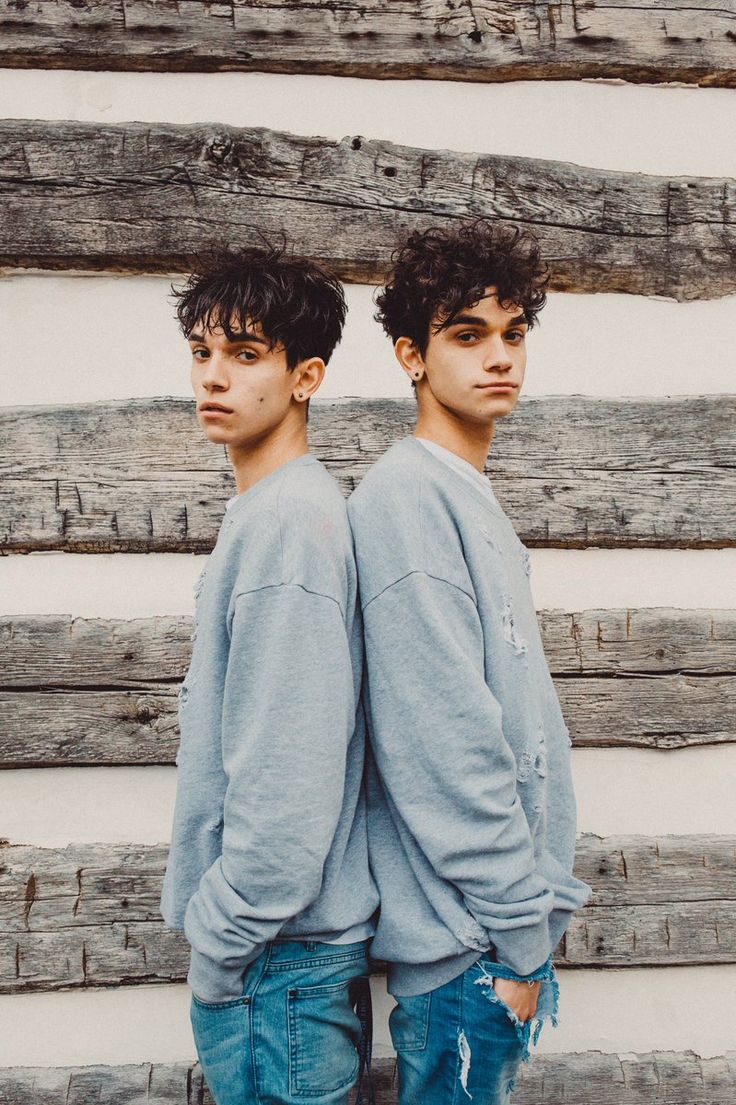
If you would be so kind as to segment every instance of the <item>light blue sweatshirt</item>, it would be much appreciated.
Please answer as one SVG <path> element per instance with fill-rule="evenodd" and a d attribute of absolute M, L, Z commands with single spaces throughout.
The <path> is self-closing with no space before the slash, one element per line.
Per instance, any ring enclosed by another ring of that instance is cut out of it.
<path fill-rule="evenodd" d="M 196 610 L 191 663 L 180 692 L 179 717 L 181 734 L 172 838 L 161 900 L 162 915 L 169 928 L 183 929 L 192 949 L 188 980 L 195 994 L 209 1002 L 241 996 L 245 969 L 270 940 L 286 938 L 344 943 L 371 937 L 378 896 L 368 867 L 363 772 L 366 721 L 359 700 L 363 653 L 356 573 L 345 501 L 333 477 L 313 454 L 291 459 L 232 500 L 222 522 L 215 546 L 195 587 Z"/>
<path fill-rule="evenodd" d="M 490 951 L 496 954 L 498 976 L 543 978 L 538 1010 L 556 1012 L 556 983 L 551 957 L 575 910 L 588 902 L 593 888 L 572 875 L 576 834 L 576 806 L 570 767 L 570 738 L 545 658 L 530 586 L 528 554 L 490 488 L 478 485 L 461 458 L 445 459 L 410 435 L 392 446 L 372 467 L 347 502 L 355 542 L 366 649 L 364 694 L 371 748 L 367 771 L 369 854 L 381 897 L 381 910 L 371 955 L 389 962 L 389 991 L 398 996 L 422 993 L 445 984 Z"/>

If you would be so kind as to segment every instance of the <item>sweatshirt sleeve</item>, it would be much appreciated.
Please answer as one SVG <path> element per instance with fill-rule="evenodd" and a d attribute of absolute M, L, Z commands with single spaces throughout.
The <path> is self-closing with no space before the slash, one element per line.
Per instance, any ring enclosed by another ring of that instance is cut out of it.
<path fill-rule="evenodd" d="M 419 571 L 407 575 L 368 602 L 363 610 L 371 724 L 375 758 L 391 800 L 439 876 L 458 887 L 471 914 L 488 933 L 500 962 L 521 978 L 535 972 L 552 954 L 548 917 L 554 904 L 554 890 L 537 869 L 530 829 L 517 792 L 515 758 L 502 730 L 502 708 L 485 681 L 483 631 L 473 598 L 449 582 Z"/>
<path fill-rule="evenodd" d="M 324 868 L 342 808 L 347 750 L 355 723 L 355 696 L 349 644 L 340 608 L 335 599 L 285 583 L 238 595 L 234 602 L 229 656 L 223 694 L 222 753 L 227 782 L 224 800 L 222 851 L 205 872 L 185 911 L 184 930 L 192 949 L 188 981 L 197 997 L 213 1002 L 241 996 L 244 971 L 288 920 L 305 909 L 319 894 Z"/>

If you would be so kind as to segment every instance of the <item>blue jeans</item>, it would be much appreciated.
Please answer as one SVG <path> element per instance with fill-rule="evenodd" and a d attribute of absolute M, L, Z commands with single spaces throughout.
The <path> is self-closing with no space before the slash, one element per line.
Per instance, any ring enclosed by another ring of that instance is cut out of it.
<path fill-rule="evenodd" d="M 390 1032 L 397 1057 L 400 1105 L 462 1105 L 472 1099 L 474 1105 L 506 1105 L 514 1088 L 519 1064 L 529 1059 L 529 1043 L 536 1043 L 544 1018 L 551 1016 L 553 1024 L 557 1024 L 558 985 L 551 959 L 530 978 L 543 979 L 536 1015 L 522 1023 L 512 1009 L 498 997 L 491 983 L 495 977 L 512 977 L 512 972 L 489 958 L 482 958 L 447 984 L 427 993 L 411 997 L 399 997 L 389 1019 Z"/>
<path fill-rule="evenodd" d="M 340 945 L 305 941 L 271 942 L 246 970 L 242 997 L 219 1003 L 204 1002 L 192 993 L 190 1015 L 198 1056 L 206 1082 L 217 1105 L 308 1105 L 347 1105 L 349 1092 L 358 1075 L 362 1025 L 353 1007 L 360 987 L 368 982 L 367 941 Z"/>

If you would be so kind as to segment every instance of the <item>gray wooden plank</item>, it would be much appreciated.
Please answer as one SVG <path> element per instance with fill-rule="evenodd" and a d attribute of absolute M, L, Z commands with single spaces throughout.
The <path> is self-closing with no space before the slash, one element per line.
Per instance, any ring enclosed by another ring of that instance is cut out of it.
<path fill-rule="evenodd" d="M 127 689 L 31 689 L 0 691 L 0 768 L 144 765 L 173 765 L 178 749 L 177 686 L 153 685 Z M 572 679 L 553 677 L 574 747 L 579 748 L 647 748 L 670 749 L 736 742 L 736 676 L 696 677 L 662 675 L 646 677 Z"/>
<path fill-rule="evenodd" d="M 158 909 L 167 845 L 91 844 L 52 849 L 6 844 L 0 850 L 0 992 L 22 992 L 177 981 L 186 977 L 188 948 L 183 934 L 164 927 Z M 577 842 L 575 873 L 594 887 L 592 901 L 575 915 L 554 956 L 557 965 L 576 967 L 624 967 L 736 962 L 736 884 L 733 879 L 736 837 L 707 835 L 650 837 L 626 836 L 599 837 L 584 833 Z"/>
<path fill-rule="evenodd" d="M 497 423 L 489 469 L 495 492 L 525 543 L 555 547 L 724 547 L 736 544 L 736 395 L 711 395 L 679 398 L 594 399 L 577 396 L 521 399 L 513 414 Z M 193 401 L 163 398 L 97 402 L 67 407 L 31 406 L 0 408 L 0 552 L 58 549 L 94 552 L 211 551 L 227 500 L 236 490 L 224 448 L 208 443 L 196 423 Z M 348 494 L 357 485 L 366 469 L 393 442 L 412 430 L 416 407 L 412 399 L 314 400 L 310 412 L 310 444 Z"/>
<path fill-rule="evenodd" d="M 717 1057 L 701 1058 L 692 1051 L 662 1051 L 620 1054 L 593 1052 L 534 1054 L 529 1063 L 520 1064 L 513 1105 L 627 1105 L 733 1105 L 736 1082 L 736 1050 Z M 108 1105 L 214 1105 L 198 1063 L 180 1062 L 113 1066 L 0 1068 L 0 1105 L 96 1105 L 103 1100 Z M 373 1074 L 377 1105 L 395 1105 L 398 1096 L 394 1058 L 373 1060 Z M 354 1105 L 356 1095 L 354 1090 L 349 1100 Z"/>
<path fill-rule="evenodd" d="M 552 289 L 580 291 L 616 291 L 690 299 L 717 297 L 736 292 L 736 181 L 724 177 L 660 176 L 589 168 L 570 163 L 496 155 L 416 149 L 354 135 L 337 141 L 264 130 L 210 125 L 186 126 L 134 123 L 115 125 L 70 122 L 8 121 L 0 122 L 0 266 L 59 269 L 178 272 L 188 269 L 192 253 L 219 242 L 258 243 L 260 232 L 277 239 L 284 231 L 297 250 L 321 259 L 346 279 L 372 282 L 382 279 L 393 249 L 409 230 L 476 214 L 531 227 L 536 233 L 550 267 Z"/>
<path fill-rule="evenodd" d="M 158 616 L 128 620 L 78 617 L 67 615 L 0 615 L 0 645 L 3 655 L 0 690 L 29 687 L 94 689 L 103 686 L 128 690 L 155 684 L 178 683 L 184 676 L 191 658 L 192 618 L 185 615 Z M 547 659 L 553 675 L 569 677 L 670 675 L 736 675 L 736 609 L 599 608 L 573 612 L 556 608 L 538 610 L 538 621 Z"/>
<path fill-rule="evenodd" d="M 182 616 L 157 617 L 124 621 L 49 615 L 34 617 L 0 616 L 0 644 L 4 660 L 0 678 L 0 767 L 173 764 L 178 750 L 177 693 L 191 659 L 191 618 Z M 736 741 L 736 610 L 638 610 L 540 611 L 539 618 L 544 647 L 575 747 L 673 748 Z"/>
<path fill-rule="evenodd" d="M 0 66 L 17 67 L 175 71 L 251 70 L 400 79 L 417 78 L 488 81 L 606 77 L 638 82 L 673 81 L 732 87 L 736 84 L 733 37 L 736 32 L 736 8 L 732 0 L 671 0 L 646 3 L 640 0 L 611 3 L 595 0 L 582 7 L 568 0 L 541 8 L 531 0 L 448 5 L 445 0 L 399 5 L 393 0 L 344 0 L 337 8 L 332 0 L 306 0 L 295 6 L 292 0 L 178 0 L 146 0 L 132 4 L 123 0 L 49 0 L 29 6 L 6 0 L 1 5 Z"/>

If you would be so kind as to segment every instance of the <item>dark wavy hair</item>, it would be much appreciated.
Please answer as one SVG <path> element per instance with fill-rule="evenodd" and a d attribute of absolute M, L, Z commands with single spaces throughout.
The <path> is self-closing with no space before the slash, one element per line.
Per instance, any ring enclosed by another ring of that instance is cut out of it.
<path fill-rule="evenodd" d="M 530 328 L 546 301 L 546 288 L 549 281 L 548 267 L 541 258 L 539 244 L 533 233 L 520 227 L 479 218 L 475 220 L 413 232 L 393 257 L 393 266 L 385 285 L 376 298 L 375 318 L 394 342 L 400 337 L 409 337 L 424 357 L 431 335 L 452 325 L 452 320 L 461 310 L 478 303 L 488 286 L 495 285 L 501 307 L 522 306 Z"/>
<path fill-rule="evenodd" d="M 194 270 L 182 287 L 170 286 L 177 303 L 176 312 L 182 331 L 187 338 L 198 325 L 208 331 L 220 324 L 230 342 L 238 330 L 243 331 L 248 324 L 259 324 L 271 350 L 281 342 L 285 349 L 288 369 L 292 370 L 302 360 L 317 355 L 327 364 L 341 336 L 347 309 L 343 288 L 339 280 L 316 262 L 304 257 L 288 254 L 285 246 L 268 245 L 264 248 L 254 247 L 234 251 L 223 249 L 200 255 L 194 260 Z"/>

